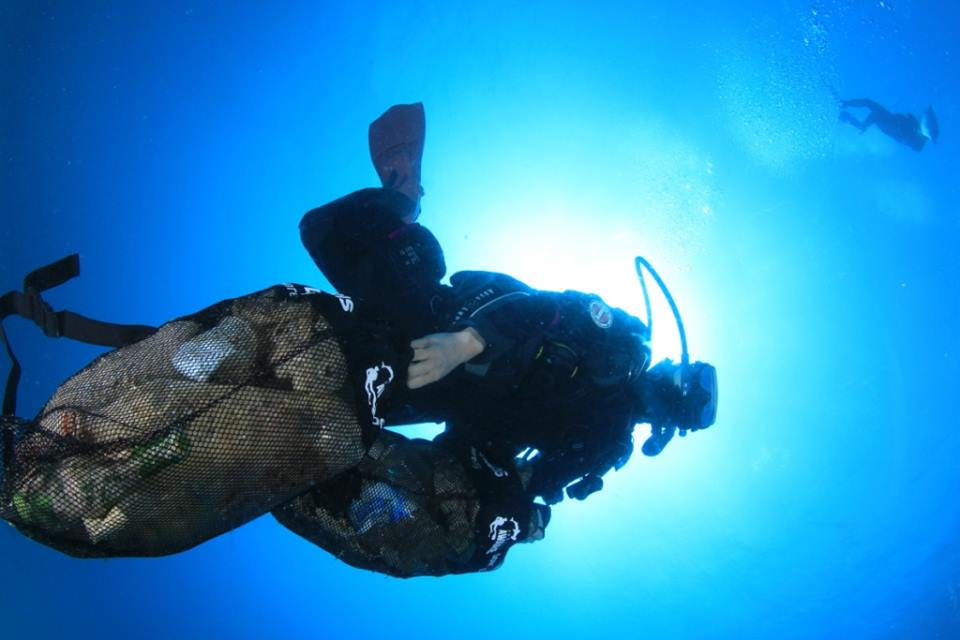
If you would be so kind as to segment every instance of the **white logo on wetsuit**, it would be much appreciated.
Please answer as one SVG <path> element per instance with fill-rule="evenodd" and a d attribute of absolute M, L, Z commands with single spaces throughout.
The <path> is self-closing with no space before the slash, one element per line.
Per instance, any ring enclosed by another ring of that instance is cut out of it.
<path fill-rule="evenodd" d="M 608 329 L 612 325 L 613 317 L 611 310 L 606 304 L 599 300 L 592 300 L 589 304 L 589 312 L 592 320 L 600 329 Z"/>
<path fill-rule="evenodd" d="M 305 295 L 314 295 L 322 293 L 320 290 L 312 287 L 291 283 L 282 284 L 290 297 L 297 297 Z"/>
<path fill-rule="evenodd" d="M 336 298 L 337 297 L 344 312 L 351 313 L 354 309 L 354 303 L 351 297 L 344 295 L 340 294 L 336 294 Z"/>
<path fill-rule="evenodd" d="M 520 528 L 518 522 L 514 519 L 501 516 L 497 516 L 489 525 L 489 538 L 493 543 L 486 552 L 491 558 L 486 568 L 490 570 L 501 558 L 503 554 L 499 551 L 509 542 L 514 542 L 518 539 L 520 532 Z"/>
<path fill-rule="evenodd" d="M 367 368 L 364 388 L 367 395 L 367 400 L 370 407 L 373 425 L 382 429 L 386 420 L 377 416 L 377 402 L 386 389 L 386 386 L 392 382 L 394 378 L 394 373 L 392 367 L 381 361 L 381 364 L 373 367 Z"/>

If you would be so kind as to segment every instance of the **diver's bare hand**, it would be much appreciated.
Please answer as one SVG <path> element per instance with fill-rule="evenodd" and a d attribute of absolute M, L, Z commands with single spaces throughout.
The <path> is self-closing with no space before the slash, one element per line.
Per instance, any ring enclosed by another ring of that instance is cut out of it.
<path fill-rule="evenodd" d="M 482 352 L 485 346 L 482 338 L 474 329 L 469 328 L 456 332 L 431 334 L 410 342 L 415 354 L 408 370 L 407 386 L 411 389 L 417 389 L 442 379 L 458 366 Z"/>

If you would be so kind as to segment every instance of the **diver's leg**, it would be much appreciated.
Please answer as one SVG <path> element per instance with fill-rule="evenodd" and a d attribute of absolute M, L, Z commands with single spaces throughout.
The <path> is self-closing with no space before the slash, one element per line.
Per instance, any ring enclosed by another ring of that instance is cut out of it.
<path fill-rule="evenodd" d="M 841 111 L 840 117 L 842 121 L 847 122 L 856 126 L 862 131 L 876 124 L 882 128 L 884 124 L 890 122 L 894 116 L 885 107 L 872 100 L 863 98 L 843 101 L 841 103 L 841 108 L 865 108 L 869 110 L 867 117 L 859 123 L 852 121 L 852 116 L 844 116 L 845 111 Z"/>
<path fill-rule="evenodd" d="M 389 237 L 407 224 L 402 219 L 412 211 L 413 203 L 400 192 L 384 189 L 363 189 L 305 213 L 299 225 L 302 243 L 321 272 L 340 293 L 365 298 L 371 298 L 372 279 L 387 269 L 385 258 Z"/>
<path fill-rule="evenodd" d="M 845 110 L 842 110 L 839 115 L 839 121 L 852 125 L 862 132 L 869 126 L 865 121 L 862 122 Z"/>
<path fill-rule="evenodd" d="M 849 107 L 858 108 L 866 108 L 872 110 L 886 110 L 880 104 L 870 99 L 860 98 L 861 99 L 840 100 L 840 106 L 845 108 Z"/>
<path fill-rule="evenodd" d="M 300 222 L 301 238 L 310 255 L 334 286 L 343 293 L 358 295 L 350 280 L 361 262 L 356 256 L 370 254 L 370 244 L 382 243 L 383 237 L 416 220 L 419 214 L 419 200 L 423 193 L 421 185 L 421 168 L 425 131 L 425 117 L 422 103 L 394 105 L 370 124 L 368 135 L 371 158 L 384 189 L 365 189 L 308 212 Z"/>
<path fill-rule="evenodd" d="M 863 132 L 870 127 L 876 124 L 881 125 L 890 120 L 891 116 L 890 112 L 884 107 L 878 103 L 872 100 L 864 98 L 841 101 L 841 111 L 839 115 L 840 121 L 850 124 Z M 847 111 L 846 108 L 867 108 L 869 112 L 863 120 L 859 120 Z"/>
<path fill-rule="evenodd" d="M 394 321 L 394 325 L 412 339 L 433 331 L 431 302 L 441 289 L 440 281 L 445 273 L 445 262 L 441 247 L 430 231 L 418 224 L 406 224 L 403 219 L 413 204 L 403 193 L 387 189 L 364 189 L 307 212 L 300 224 L 301 238 L 316 265 L 339 293 L 365 300 L 373 310 Z"/>

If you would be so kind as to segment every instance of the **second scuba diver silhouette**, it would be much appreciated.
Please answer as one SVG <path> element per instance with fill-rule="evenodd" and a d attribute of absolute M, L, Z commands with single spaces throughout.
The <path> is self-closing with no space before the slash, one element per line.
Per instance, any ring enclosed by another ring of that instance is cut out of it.
<path fill-rule="evenodd" d="M 910 113 L 893 113 L 875 101 L 864 98 L 848 100 L 840 100 L 840 120 L 857 128 L 862 132 L 866 131 L 871 125 L 875 125 L 886 135 L 918 152 L 922 150 L 928 139 L 936 143 L 939 133 L 939 124 L 932 107 L 928 107 L 921 119 Z M 849 108 L 862 108 L 870 111 L 865 118 L 860 120 L 848 111 Z"/>

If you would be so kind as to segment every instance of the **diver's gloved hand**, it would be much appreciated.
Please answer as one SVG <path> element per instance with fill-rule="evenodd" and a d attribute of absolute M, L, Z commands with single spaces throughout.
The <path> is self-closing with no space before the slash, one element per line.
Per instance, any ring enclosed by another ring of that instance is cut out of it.
<path fill-rule="evenodd" d="M 453 369 L 480 354 L 485 347 L 482 337 L 472 327 L 456 332 L 431 334 L 413 341 L 410 346 L 414 351 L 413 359 L 408 369 L 407 386 L 411 389 L 416 389 L 441 379 L 450 373 Z"/>

